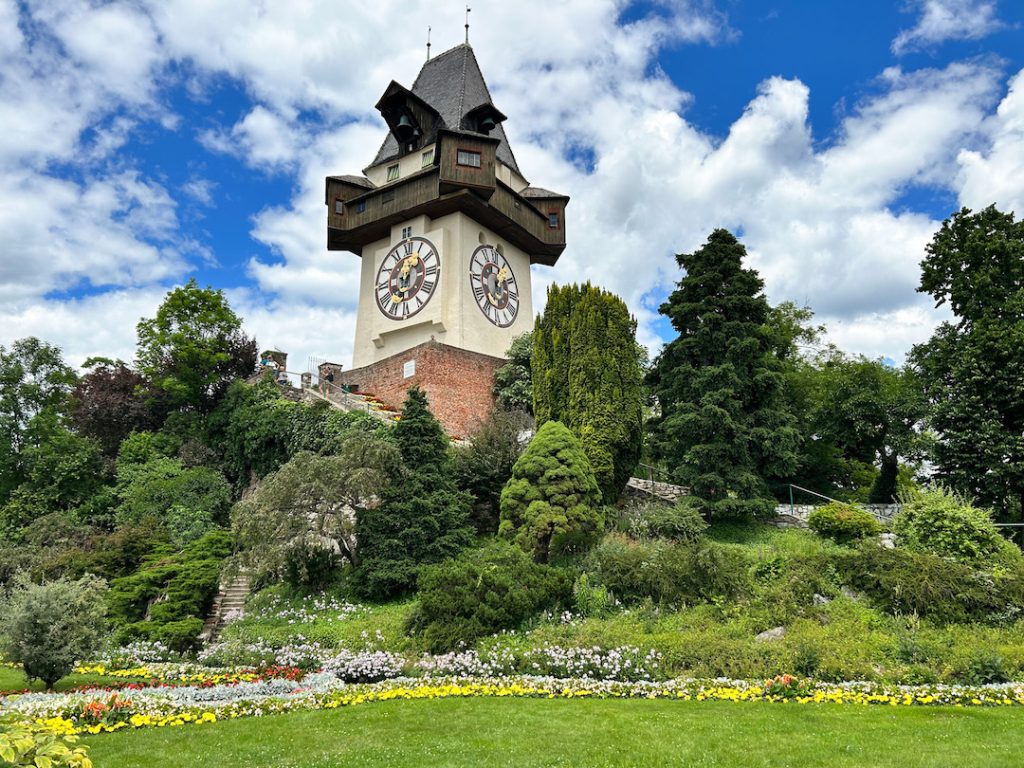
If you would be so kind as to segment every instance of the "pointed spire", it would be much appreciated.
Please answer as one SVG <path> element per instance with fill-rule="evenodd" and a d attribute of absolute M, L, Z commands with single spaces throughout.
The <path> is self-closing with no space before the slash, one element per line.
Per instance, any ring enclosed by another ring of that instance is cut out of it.
<path fill-rule="evenodd" d="M 465 42 L 468 46 L 469 42 L 469 14 L 471 11 L 471 9 L 467 4 L 466 9 L 465 34 Z"/>

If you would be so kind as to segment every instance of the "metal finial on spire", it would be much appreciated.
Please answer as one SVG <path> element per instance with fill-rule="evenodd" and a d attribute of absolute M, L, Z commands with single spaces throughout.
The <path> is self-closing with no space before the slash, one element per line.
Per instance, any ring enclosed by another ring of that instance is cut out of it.
<path fill-rule="evenodd" d="M 465 36 L 465 41 L 467 45 L 469 42 L 469 14 L 471 9 L 467 4 L 466 9 Z"/>
<path fill-rule="evenodd" d="M 432 27 L 428 26 L 428 30 L 426 46 L 426 58 L 428 62 L 430 59 L 431 39 L 430 41 L 431 33 L 431 28 Z"/>

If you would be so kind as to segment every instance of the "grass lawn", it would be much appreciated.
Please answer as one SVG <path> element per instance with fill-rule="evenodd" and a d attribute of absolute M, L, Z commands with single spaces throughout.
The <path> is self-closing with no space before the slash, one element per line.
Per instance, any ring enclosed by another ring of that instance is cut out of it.
<path fill-rule="evenodd" d="M 73 674 L 59 680 L 55 687 L 55 691 L 64 691 L 74 687 L 87 685 L 102 686 L 122 685 L 126 683 L 137 682 L 148 682 L 148 679 L 140 678 L 128 678 L 96 675 L 92 674 L 87 675 Z M 4 667 L 0 667 L 0 691 L 21 691 L 28 687 L 24 673 L 19 669 Z M 32 691 L 44 691 L 45 687 L 41 682 L 35 681 L 31 687 Z"/>
<path fill-rule="evenodd" d="M 1024 713 L 1018 709 L 903 708 L 618 700 L 451 699 L 428 701 L 393 701 L 330 711 L 294 713 L 196 726 L 109 734 L 85 739 L 97 768 L 140 766 L 151 768 L 191 768 L 195 766 L 321 768 L 332 766 L 656 766 L 891 766 L 1019 766 L 1024 729 Z"/>

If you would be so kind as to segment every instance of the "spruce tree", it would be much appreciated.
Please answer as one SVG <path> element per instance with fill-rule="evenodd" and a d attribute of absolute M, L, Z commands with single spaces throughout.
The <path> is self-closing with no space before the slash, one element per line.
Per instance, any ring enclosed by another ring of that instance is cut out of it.
<path fill-rule="evenodd" d="M 774 506 L 766 480 L 791 474 L 797 459 L 798 433 L 783 397 L 783 380 L 768 321 L 770 309 L 757 271 L 742 267 L 746 249 L 725 229 L 713 231 L 706 244 L 692 254 L 677 255 L 677 263 L 687 272 L 659 311 L 670 318 L 678 336 L 661 352 L 648 378 L 661 413 L 650 421 L 654 456 L 668 465 L 675 481 L 690 487 L 694 495 L 704 501 L 707 514 L 722 516 L 769 515 Z"/>
<path fill-rule="evenodd" d="M 470 496 L 456 489 L 449 463 L 448 440 L 441 426 L 429 410 L 426 395 L 417 387 L 408 392 L 401 419 L 393 430 L 403 462 L 401 468 L 381 490 L 379 506 L 364 511 L 357 520 L 356 537 L 362 562 L 357 572 L 358 583 L 366 596 L 381 599 L 401 594 L 414 586 L 420 566 L 452 557 L 472 542 L 473 530 L 470 524 Z"/>
<path fill-rule="evenodd" d="M 538 425 L 550 420 L 560 421 L 579 439 L 595 473 L 604 501 L 611 504 L 617 500 L 640 458 L 643 433 L 643 404 L 642 377 L 635 338 L 636 324 L 621 298 L 588 284 L 549 288 L 546 310 L 536 323 L 532 358 L 534 411 Z"/>
<path fill-rule="evenodd" d="M 501 519 L 499 535 L 513 540 L 538 562 L 547 563 L 552 556 L 581 549 L 597 538 L 603 528 L 603 515 L 599 507 L 600 495 L 593 470 L 580 443 L 564 425 L 556 421 L 547 421 L 539 430 L 513 467 L 512 476 L 501 493 Z"/>

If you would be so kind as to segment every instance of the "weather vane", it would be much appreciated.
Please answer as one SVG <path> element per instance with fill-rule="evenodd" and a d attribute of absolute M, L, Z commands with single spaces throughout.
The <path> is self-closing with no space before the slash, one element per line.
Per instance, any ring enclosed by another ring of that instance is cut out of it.
<path fill-rule="evenodd" d="M 430 41 L 431 33 L 431 28 L 432 27 L 428 26 L 428 30 L 426 46 L 426 58 L 428 62 L 430 59 L 431 39 Z"/>
<path fill-rule="evenodd" d="M 466 9 L 465 36 L 465 41 L 467 45 L 469 42 L 469 14 L 471 9 L 467 4 Z"/>

